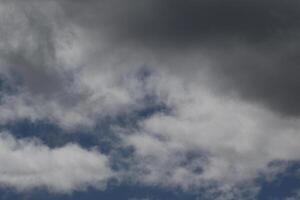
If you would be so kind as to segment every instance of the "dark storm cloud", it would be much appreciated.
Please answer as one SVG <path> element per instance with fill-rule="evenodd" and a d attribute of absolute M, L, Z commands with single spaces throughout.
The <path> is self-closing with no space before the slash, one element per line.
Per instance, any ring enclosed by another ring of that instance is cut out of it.
<path fill-rule="evenodd" d="M 260 103 L 284 116 L 299 116 L 300 112 L 300 60 L 299 52 L 300 48 L 300 43 L 298 37 L 297 39 L 274 44 L 273 41 L 267 42 L 262 45 L 249 46 L 245 47 L 236 47 L 236 49 L 228 49 L 227 52 L 216 53 L 218 58 L 215 65 L 212 70 L 214 74 L 221 79 L 215 81 L 221 85 L 225 92 L 232 89 L 238 93 L 238 95 L 244 99 Z"/>
<path fill-rule="evenodd" d="M 163 43 L 184 44 L 192 45 L 198 42 L 204 42 L 207 40 L 215 40 L 218 42 L 226 37 L 235 37 L 242 40 L 259 41 L 280 34 L 281 31 L 291 29 L 299 25 L 299 19 L 300 15 L 298 13 L 299 3 L 295 1 L 289 1 L 290 3 L 283 1 L 269 1 L 231 0 L 227 1 L 215 0 L 189 0 L 185 1 L 179 0 L 166 0 L 164 1 L 153 1 L 151 10 L 142 12 L 141 16 L 134 16 L 128 25 L 129 33 L 135 38 L 145 41 L 151 41 L 159 44 Z M 126 26 L 122 27 L 126 30 Z"/>
<path fill-rule="evenodd" d="M 177 45 L 181 43 L 186 44 L 191 44 L 211 38 L 219 40 L 218 38 L 224 39 L 225 36 L 257 41 L 276 35 L 280 35 L 284 31 L 290 31 L 299 26 L 300 13 L 299 15 L 300 2 L 295 0 L 289 0 L 285 1 L 281 0 L 264 0 L 260 1 L 256 0 L 174 0 L 142 0 L 120 1 L 116 0 L 108 1 L 104 0 L 100 1 L 91 0 L 83 2 L 74 0 L 76 1 L 68 1 L 68 6 L 71 16 L 86 25 L 103 28 L 103 26 L 112 28 L 110 34 L 126 37 L 129 39 L 137 40 L 141 42 L 151 42 L 161 44 Z"/>
<path fill-rule="evenodd" d="M 114 46 L 120 44 L 133 44 L 137 47 L 149 48 L 152 52 L 171 60 L 173 53 L 180 54 L 184 57 L 188 57 L 188 52 L 199 49 L 206 57 L 215 63 L 210 69 L 215 77 L 215 82 L 219 84 L 226 94 L 228 90 L 234 90 L 245 99 L 259 102 L 272 109 L 282 114 L 290 116 L 296 116 L 300 114 L 300 101 L 299 88 L 300 72 L 299 68 L 300 62 L 298 53 L 300 49 L 300 2 L 296 0 L 148 0 L 89 0 L 85 1 L 73 0 L 57 1 L 62 7 L 65 16 L 60 19 L 64 24 L 73 23 L 83 28 L 86 32 L 103 39 Z M 54 42 L 55 37 L 51 21 L 43 19 L 40 14 L 36 15 L 31 13 L 28 20 L 32 26 L 30 31 L 36 43 L 33 49 L 26 44 L 21 48 L 3 54 L 10 65 L 22 72 L 31 89 L 36 92 L 47 91 L 51 93 L 65 84 L 65 77 L 54 70 L 56 63 Z M 197 70 L 194 63 L 185 63 L 183 70 L 179 68 L 179 72 Z M 95 47 L 102 45 L 98 43 L 97 38 L 93 38 Z M 20 62 L 24 68 L 19 70 Z M 37 84 L 42 82 L 46 84 Z"/>
<path fill-rule="evenodd" d="M 82 26 L 105 35 L 114 42 L 120 42 L 129 41 L 157 52 L 164 48 L 168 49 L 167 58 L 174 50 L 184 55 L 187 48 L 199 48 L 210 59 L 215 63 L 211 69 L 215 77 L 219 77 L 215 80 L 226 93 L 225 88 L 236 91 L 239 95 L 245 99 L 261 103 L 270 108 L 284 115 L 295 116 L 300 114 L 300 61 L 299 57 L 300 43 L 299 31 L 300 25 L 300 2 L 296 0 L 178 0 L 144 0 L 120 1 L 116 0 L 108 1 L 75 1 L 64 1 L 66 12 L 71 18 Z M 192 67 L 185 66 L 187 71 L 196 69 Z"/>

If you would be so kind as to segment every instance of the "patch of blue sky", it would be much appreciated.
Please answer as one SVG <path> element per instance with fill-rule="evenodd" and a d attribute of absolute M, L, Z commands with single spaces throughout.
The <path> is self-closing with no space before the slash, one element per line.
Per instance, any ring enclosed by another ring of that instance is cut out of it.
<path fill-rule="evenodd" d="M 288 197 L 293 196 L 300 188 L 300 162 L 298 161 L 289 161 L 286 168 L 280 173 L 275 176 L 271 181 L 263 178 L 258 179 L 256 183 L 260 185 L 261 189 L 257 197 L 258 200 L 282 200 L 287 198 Z"/>
<path fill-rule="evenodd" d="M 169 189 L 152 186 L 148 186 L 134 185 L 125 184 L 118 186 L 114 185 L 110 185 L 103 191 L 90 188 L 85 191 L 80 191 L 74 192 L 70 194 L 56 194 L 50 193 L 46 190 L 42 189 L 38 189 L 33 191 L 29 191 L 21 193 L 18 193 L 12 190 L 4 189 L 0 190 L 0 200 L 23 200 L 27 199 L 34 200 L 41 200 L 39 199 L 48 200 L 100 200 L 130 200 L 134 199 L 141 200 L 139 199 L 160 200 L 165 200 L 169 199 L 176 200 L 194 200 L 199 199 L 199 195 L 187 193 L 180 190 L 174 189 Z"/>

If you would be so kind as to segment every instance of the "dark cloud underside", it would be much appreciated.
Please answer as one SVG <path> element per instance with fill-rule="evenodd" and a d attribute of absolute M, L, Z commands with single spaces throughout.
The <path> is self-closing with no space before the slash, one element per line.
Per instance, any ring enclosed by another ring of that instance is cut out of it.
<path fill-rule="evenodd" d="M 260 1 L 256 0 L 252 1 L 248 0 L 230 0 L 226 1 L 218 0 L 170 0 L 158 1 L 160 0 L 122 1 L 115 0 L 109 1 L 95 1 L 91 0 L 84 3 L 77 1 L 65 1 L 67 10 L 72 17 L 87 25 L 85 20 L 89 20 L 90 26 L 94 26 L 102 29 L 105 24 L 109 27 L 113 27 L 111 34 L 127 36 L 128 38 L 145 42 L 163 43 L 175 46 L 181 43 L 188 43 L 192 44 L 210 38 L 214 40 L 217 37 L 236 37 L 248 40 L 259 41 L 275 35 L 279 35 L 283 32 L 290 31 L 294 29 L 298 29 L 300 16 L 298 11 L 300 7 L 300 3 L 295 0 L 289 0 L 285 1 L 281 0 L 264 0 Z M 79 11 L 82 15 L 77 15 Z"/>
<path fill-rule="evenodd" d="M 162 0 L 120 1 L 116 0 L 110 1 L 90 1 L 86 4 L 79 1 L 64 1 L 67 15 L 83 26 L 89 24 L 89 28 L 105 34 L 115 43 L 127 41 L 148 48 L 153 48 L 154 52 L 158 52 L 162 49 L 168 49 L 169 54 L 175 51 L 185 55 L 185 49 L 194 48 L 199 48 L 206 53 L 206 56 L 216 63 L 212 68 L 213 74 L 218 77 L 216 82 L 223 86 L 225 84 L 230 89 L 236 91 L 242 97 L 249 100 L 258 102 L 284 115 L 297 117 L 300 113 L 300 97 L 299 93 L 300 67 L 299 53 L 300 47 L 299 29 L 300 25 L 300 2 L 296 0 L 187 0 Z M 184 65 L 187 70 L 196 70 Z"/>

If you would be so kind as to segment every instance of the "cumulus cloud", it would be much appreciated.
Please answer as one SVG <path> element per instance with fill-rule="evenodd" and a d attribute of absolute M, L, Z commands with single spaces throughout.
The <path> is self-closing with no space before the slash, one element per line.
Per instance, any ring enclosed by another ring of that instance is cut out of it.
<path fill-rule="evenodd" d="M 7 133 L 1 133 L 0 138 L 0 160 L 1 164 L 0 169 L 0 185 L 3 187 L 12 187 L 21 191 L 40 187 L 44 187 L 56 192 L 71 192 L 74 190 L 81 190 L 89 186 L 101 188 L 105 187 L 106 182 L 111 178 L 113 174 L 108 165 L 108 158 L 95 150 L 86 150 L 74 144 L 69 144 L 60 148 L 56 148 L 52 149 L 33 139 L 31 140 L 17 140 Z"/>
<path fill-rule="evenodd" d="M 175 79 L 172 83 L 172 77 L 167 77 L 168 84 L 163 80 L 159 83 L 159 79 L 155 79 L 157 84 L 162 84 L 159 88 L 169 92 L 164 102 L 169 102 L 168 106 L 174 108 L 172 113 L 156 114 L 140 123 L 140 131 L 130 136 L 124 137 L 128 144 L 134 146 L 143 172 L 142 181 L 150 183 L 157 182 L 173 185 L 181 185 L 187 188 L 207 181 L 211 182 L 236 183 L 255 179 L 259 174 L 268 171 L 270 162 L 277 160 L 299 160 L 297 153 L 300 147 L 297 142 L 299 138 L 299 120 L 290 120 L 284 119 L 261 107 L 222 96 L 218 96 L 205 88 L 193 84 L 182 88 Z"/>

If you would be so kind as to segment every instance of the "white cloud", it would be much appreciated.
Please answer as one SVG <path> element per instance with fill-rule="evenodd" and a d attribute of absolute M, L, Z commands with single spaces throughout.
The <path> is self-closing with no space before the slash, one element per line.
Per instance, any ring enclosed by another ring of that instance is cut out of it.
<path fill-rule="evenodd" d="M 137 176 L 140 181 L 152 184 L 156 183 L 180 186 L 184 188 L 191 188 L 213 182 L 227 185 L 233 185 L 254 180 L 261 173 L 274 173 L 274 168 L 269 168 L 268 164 L 275 160 L 295 160 L 300 159 L 297 153 L 300 149 L 298 142 L 300 138 L 299 131 L 299 119 L 293 119 L 283 118 L 257 105 L 243 102 L 233 96 L 221 96 L 215 93 L 211 89 L 192 83 L 184 84 L 177 78 L 166 74 L 159 78 L 155 78 L 155 83 L 157 94 L 164 94 L 160 97 L 174 110 L 170 113 L 161 113 L 154 115 L 140 123 L 141 130 L 135 134 L 123 138 L 127 143 L 135 147 L 139 168 L 142 173 Z M 187 156 L 192 153 L 197 155 L 192 159 Z M 201 173 L 197 172 L 201 168 Z"/>
<path fill-rule="evenodd" d="M 63 147 L 51 149 L 35 140 L 18 140 L 6 133 L 1 133 L 0 138 L 0 185 L 8 187 L 13 187 L 20 191 L 40 187 L 45 187 L 56 192 L 71 192 L 74 190 L 81 190 L 88 186 L 92 186 L 101 188 L 105 186 L 107 180 L 113 176 L 113 174 L 108 165 L 108 158 L 95 150 L 86 150 L 74 144 L 69 144 Z"/>
<path fill-rule="evenodd" d="M 113 66 L 122 63 L 122 58 L 116 58 L 116 53 L 112 56 L 102 53 L 103 49 L 97 49 L 84 30 L 65 19 L 61 8 L 56 1 L 34 3 L 30 2 L 25 5 L 16 2 L 6 3 L 0 3 L 0 7 L 5 12 L 1 12 L 0 29 L 1 34 L 0 47 L 0 60 L 1 66 L 0 73 L 5 76 L 17 93 L 7 94 L 3 92 L 0 107 L 0 124 L 25 118 L 36 120 L 45 119 L 55 123 L 66 129 L 71 129 L 81 126 L 92 127 L 98 117 L 113 116 L 121 112 L 125 112 L 136 106 L 136 102 L 144 93 L 139 89 L 138 82 L 133 81 L 129 83 L 123 80 L 130 74 L 132 70 L 114 70 Z"/>

